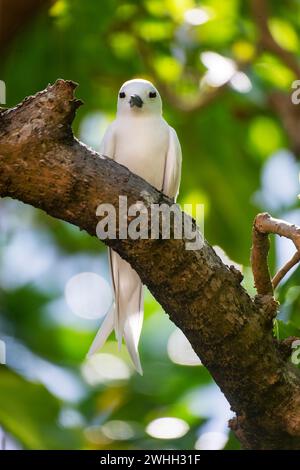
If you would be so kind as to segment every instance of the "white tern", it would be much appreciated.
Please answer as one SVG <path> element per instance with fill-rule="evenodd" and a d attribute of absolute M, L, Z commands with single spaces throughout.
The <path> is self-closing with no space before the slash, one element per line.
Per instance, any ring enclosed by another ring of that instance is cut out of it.
<path fill-rule="evenodd" d="M 151 82 L 141 79 L 134 79 L 126 82 L 122 85 L 119 92 L 116 118 L 109 126 L 104 136 L 101 146 L 100 153 L 127 167 L 131 171 L 144 179 L 149 183 L 169 197 L 176 199 L 179 189 L 181 174 L 181 148 L 176 132 L 164 119 L 162 115 L 162 101 L 158 91 Z M 114 294 L 114 303 L 105 318 L 90 348 L 88 355 L 95 353 L 102 347 L 114 328 L 120 346 L 124 337 L 127 348 L 137 371 L 142 375 L 142 370 L 138 350 L 138 345 L 142 327 L 144 310 L 143 305 L 143 285 L 137 273 L 132 269 L 130 265 L 115 252 L 109 248 L 109 260 L 112 283 Z"/>

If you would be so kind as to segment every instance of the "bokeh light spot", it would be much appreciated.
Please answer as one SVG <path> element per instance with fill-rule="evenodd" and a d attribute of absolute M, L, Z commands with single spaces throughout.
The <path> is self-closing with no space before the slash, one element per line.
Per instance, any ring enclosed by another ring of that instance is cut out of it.
<path fill-rule="evenodd" d="M 160 418 L 156 419 L 149 423 L 145 431 L 151 436 L 158 439 L 176 439 L 181 437 L 185 435 L 189 430 L 189 426 L 184 420 L 176 418 L 169 417 Z"/>
<path fill-rule="evenodd" d="M 113 420 L 106 423 L 102 426 L 102 431 L 104 435 L 108 438 L 112 440 L 128 440 L 132 439 L 135 435 L 134 429 L 133 428 L 131 424 L 125 421 L 117 420 Z"/>
<path fill-rule="evenodd" d="M 223 449 L 228 439 L 227 435 L 223 433 L 219 432 L 208 432 L 200 435 L 200 436 L 196 442 L 195 447 L 195 449 L 200 450 L 219 450 Z"/>
<path fill-rule="evenodd" d="M 112 303 L 112 293 L 111 288 L 107 281 L 101 276 L 95 273 L 89 272 L 85 272 L 73 276 L 67 283 L 65 289 L 65 298 L 69 307 L 74 314 L 80 317 L 91 319 L 95 319 L 103 317 L 106 314 Z"/>
<path fill-rule="evenodd" d="M 132 372 L 125 362 L 120 358 L 111 354 L 104 353 L 100 353 L 92 356 L 86 360 L 82 367 L 82 374 L 87 383 L 93 386 L 103 383 L 116 380 L 128 380 Z"/>
<path fill-rule="evenodd" d="M 208 11 L 202 8 L 191 8 L 185 12 L 184 17 L 185 22 L 190 24 L 194 26 L 197 26 L 205 23 L 210 19 L 210 15 Z"/>

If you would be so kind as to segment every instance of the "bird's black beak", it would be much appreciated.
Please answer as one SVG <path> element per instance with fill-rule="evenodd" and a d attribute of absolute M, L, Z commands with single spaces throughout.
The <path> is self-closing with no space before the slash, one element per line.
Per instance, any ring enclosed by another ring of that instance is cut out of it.
<path fill-rule="evenodd" d="M 131 95 L 130 98 L 129 103 L 131 108 L 135 106 L 138 106 L 136 107 L 141 108 L 143 106 L 143 102 L 139 95 L 135 94 L 133 95 Z"/>

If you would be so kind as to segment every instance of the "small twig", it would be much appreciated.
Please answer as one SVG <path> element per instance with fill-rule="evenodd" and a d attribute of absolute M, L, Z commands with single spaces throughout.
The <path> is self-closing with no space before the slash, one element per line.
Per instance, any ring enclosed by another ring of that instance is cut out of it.
<path fill-rule="evenodd" d="M 263 213 L 257 215 L 254 221 L 253 232 L 253 243 L 251 257 L 252 268 L 255 284 L 258 294 L 263 295 L 272 295 L 273 291 L 290 269 L 300 261 L 300 227 L 289 223 L 282 220 L 273 218 L 267 213 Z M 290 239 L 294 244 L 297 250 L 294 256 L 277 272 L 272 281 L 270 275 L 267 260 L 269 249 L 268 234 L 275 234 Z"/>
<path fill-rule="evenodd" d="M 289 223 L 283 220 L 274 218 L 267 213 L 261 213 L 256 216 L 254 224 L 257 230 L 262 233 L 267 234 L 276 234 L 292 240 L 297 250 L 300 251 L 300 227 Z"/>
<path fill-rule="evenodd" d="M 281 268 L 278 271 L 275 275 L 272 280 L 273 289 L 275 289 L 283 278 L 288 272 L 291 269 L 300 261 L 300 252 L 296 252 L 290 260 Z"/>
<path fill-rule="evenodd" d="M 270 245 L 269 241 L 268 234 L 262 233 L 256 228 L 256 218 L 253 225 L 252 237 L 251 262 L 255 285 L 258 295 L 273 295 L 273 289 L 267 261 Z"/>

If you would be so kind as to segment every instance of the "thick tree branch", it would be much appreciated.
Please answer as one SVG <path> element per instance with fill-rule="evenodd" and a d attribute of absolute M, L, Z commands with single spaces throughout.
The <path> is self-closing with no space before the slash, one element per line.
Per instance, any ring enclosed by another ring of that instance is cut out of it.
<path fill-rule="evenodd" d="M 242 277 L 238 271 L 223 264 L 207 242 L 199 251 L 186 251 L 184 240 L 127 240 L 105 240 L 106 242 L 131 264 L 176 325 L 184 332 L 199 356 L 225 394 L 237 416 L 230 424 L 245 448 L 300 448 L 300 381 L 299 372 L 290 362 L 272 335 L 272 322 L 274 310 L 265 305 L 261 297 L 253 301 L 240 284 Z M 118 195 L 127 195 L 129 204 L 142 200 L 147 208 L 152 203 L 172 203 L 169 199 L 124 167 L 105 157 L 101 157 L 78 141 L 72 136 L 71 125 L 78 103 L 73 97 L 74 83 L 60 80 L 42 92 L 28 99 L 17 107 L 0 114 L 0 195 L 12 197 L 42 209 L 51 215 L 69 222 L 94 235 L 97 223 L 96 208 L 101 203 L 110 203 L 118 207 Z"/>

